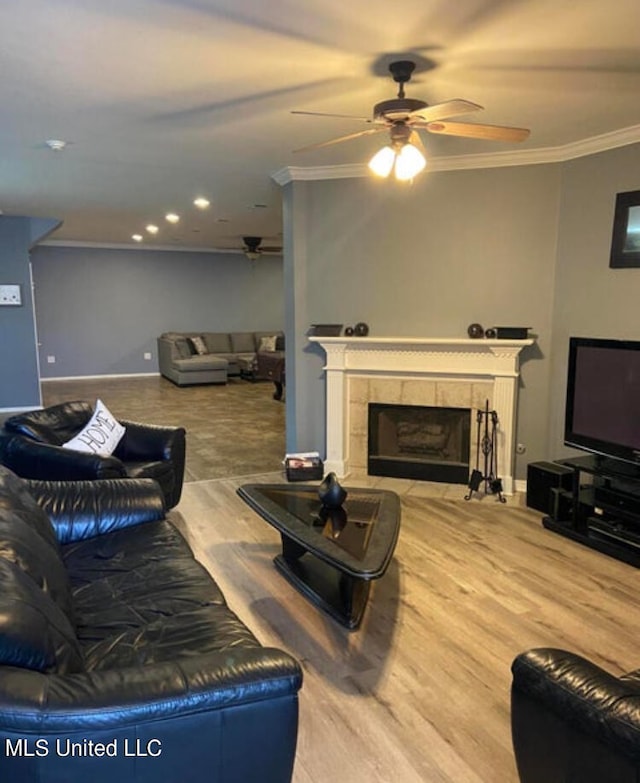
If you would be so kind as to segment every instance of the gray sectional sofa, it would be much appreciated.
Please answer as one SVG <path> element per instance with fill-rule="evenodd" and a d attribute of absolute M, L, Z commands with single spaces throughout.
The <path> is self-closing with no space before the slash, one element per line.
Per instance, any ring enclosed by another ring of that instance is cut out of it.
<path fill-rule="evenodd" d="M 278 330 L 259 332 L 165 332 L 157 340 L 159 369 L 161 374 L 179 386 L 198 384 L 226 383 L 228 377 L 240 376 L 243 369 L 251 368 L 255 362 L 257 352 L 263 344 L 263 338 L 283 338 L 283 332 Z M 205 351 L 198 354 L 197 347 Z"/>

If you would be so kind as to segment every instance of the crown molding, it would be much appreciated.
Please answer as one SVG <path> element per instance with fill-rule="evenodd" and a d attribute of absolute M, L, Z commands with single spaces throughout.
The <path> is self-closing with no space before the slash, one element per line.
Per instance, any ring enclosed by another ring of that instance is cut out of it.
<path fill-rule="evenodd" d="M 504 151 L 493 153 L 438 157 L 428 160 L 428 171 L 446 171 L 560 163 L 640 142 L 640 125 L 636 125 L 564 145 L 524 150 Z M 298 167 L 285 167 L 272 174 L 272 179 L 278 184 L 282 186 L 294 181 L 327 180 L 369 176 L 370 172 L 366 164 L 345 164 L 333 166 Z"/>
<path fill-rule="evenodd" d="M 230 255 L 240 255 L 245 256 L 245 250 L 238 248 L 194 247 L 190 246 L 168 245 L 143 245 L 136 243 L 114 243 L 59 239 L 61 240 L 48 240 L 38 243 L 38 246 L 92 249 L 119 250 L 151 251 L 156 252 L 175 252 Z M 282 257 L 282 252 L 276 252 L 272 250 L 261 250 L 260 257 Z"/>
<path fill-rule="evenodd" d="M 285 167 L 272 174 L 272 179 L 279 185 L 285 185 L 292 181 L 297 181 L 327 179 L 339 179 L 365 176 L 369 170 L 365 164 L 343 164 L 332 166 L 294 167 Z"/>
<path fill-rule="evenodd" d="M 39 243 L 39 246 L 74 248 L 83 248 L 119 250 L 154 251 L 201 253 L 236 254 L 244 255 L 244 250 L 236 248 L 198 247 L 174 245 L 147 245 L 136 243 L 120 243 L 98 242 L 75 240 L 61 240 L 47 240 Z"/>
<path fill-rule="evenodd" d="M 602 152 L 640 142 L 640 125 L 636 125 L 589 138 L 560 147 L 555 148 L 564 152 L 563 161 L 574 159 Z"/>

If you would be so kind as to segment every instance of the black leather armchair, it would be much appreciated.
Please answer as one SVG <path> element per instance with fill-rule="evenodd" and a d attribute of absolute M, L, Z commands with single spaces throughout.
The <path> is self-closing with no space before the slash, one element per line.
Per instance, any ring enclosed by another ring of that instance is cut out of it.
<path fill-rule="evenodd" d="M 511 698 L 512 738 L 521 783 L 636 783 L 640 778 L 640 669 L 619 677 L 611 674 L 584 658 L 563 650 L 545 648 L 527 651 L 518 656 L 512 664 L 513 681 Z"/>
<path fill-rule="evenodd" d="M 62 444 L 74 437 L 87 424 L 93 413 L 92 405 L 84 401 L 73 401 L 9 417 L 4 424 L 4 434 L 0 442 L 0 461 L 20 476 L 33 479 L 66 480 L 84 480 L 118 478 L 152 478 L 159 483 L 164 495 L 167 509 L 173 508 L 180 500 L 184 476 L 186 445 L 185 429 L 178 427 L 166 427 L 121 420 L 126 432 L 111 456 L 85 453 L 64 448 Z"/>

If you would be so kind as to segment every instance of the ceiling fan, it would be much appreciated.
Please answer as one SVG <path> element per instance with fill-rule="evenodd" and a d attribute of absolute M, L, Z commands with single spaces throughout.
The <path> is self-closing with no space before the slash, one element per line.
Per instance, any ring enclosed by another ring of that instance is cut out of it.
<path fill-rule="evenodd" d="M 253 261 L 258 259 L 264 253 L 282 253 L 282 246 L 262 246 L 262 237 L 248 236 L 244 236 L 242 239 L 244 244 L 243 249 L 244 254 L 248 259 Z"/>
<path fill-rule="evenodd" d="M 499 141 L 514 142 L 524 141 L 531 133 L 528 129 L 512 127 L 461 122 L 451 122 L 448 118 L 481 110 L 482 106 L 463 99 L 454 99 L 429 106 L 425 101 L 406 97 L 404 88 L 415 68 L 415 63 L 407 59 L 390 63 L 389 68 L 394 81 L 400 85 L 397 97 L 377 103 L 373 108 L 372 118 L 304 111 L 291 111 L 295 114 L 353 119 L 369 124 L 373 127 L 326 141 L 305 146 L 293 152 L 303 152 L 386 131 L 390 133 L 391 147 L 391 164 L 385 174 L 389 173 L 396 157 L 400 158 L 404 147 L 409 146 L 416 148 L 423 160 L 421 169 L 424 165 L 423 146 L 418 130 L 426 131 L 430 133 Z"/>

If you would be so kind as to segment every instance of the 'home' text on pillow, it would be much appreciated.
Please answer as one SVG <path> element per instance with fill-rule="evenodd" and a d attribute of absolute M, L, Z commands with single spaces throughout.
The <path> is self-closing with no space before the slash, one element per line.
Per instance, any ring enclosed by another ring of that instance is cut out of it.
<path fill-rule="evenodd" d="M 93 416 L 84 428 L 72 439 L 63 444 L 63 447 L 81 452 L 98 454 L 104 456 L 110 456 L 113 452 L 125 433 L 125 427 L 120 424 L 102 402 L 98 398 Z"/>

